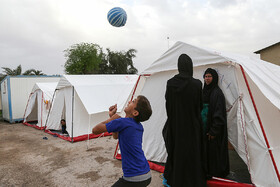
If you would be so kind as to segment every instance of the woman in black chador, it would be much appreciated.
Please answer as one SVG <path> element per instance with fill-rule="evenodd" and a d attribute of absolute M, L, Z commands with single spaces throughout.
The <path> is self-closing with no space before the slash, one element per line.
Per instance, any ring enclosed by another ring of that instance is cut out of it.
<path fill-rule="evenodd" d="M 203 110 L 202 115 L 204 126 L 204 136 L 206 141 L 207 163 L 207 173 L 209 176 L 222 177 L 226 177 L 229 173 L 229 164 L 228 147 L 227 124 L 226 110 L 225 99 L 224 95 L 222 91 L 218 85 L 218 74 L 214 69 L 208 68 L 205 72 L 203 76 L 204 80 L 203 95 Z"/>
<path fill-rule="evenodd" d="M 206 175 L 203 155 L 203 138 L 201 114 L 202 106 L 202 85 L 201 81 L 193 78 L 193 66 L 191 58 L 185 54 L 181 54 L 178 60 L 178 68 L 179 74 L 168 80 L 165 97 L 166 99 L 166 105 L 167 119 L 163 131 L 163 136 L 168 156 L 165 166 L 164 177 L 167 181 L 167 184 L 173 187 L 199 187 L 206 186 Z"/>

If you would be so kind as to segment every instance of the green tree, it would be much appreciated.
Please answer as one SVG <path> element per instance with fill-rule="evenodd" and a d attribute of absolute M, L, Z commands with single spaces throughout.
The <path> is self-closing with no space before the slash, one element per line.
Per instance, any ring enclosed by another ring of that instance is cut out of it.
<path fill-rule="evenodd" d="M 30 69 L 26 71 L 22 74 L 25 75 L 46 75 L 40 70 Z"/>
<path fill-rule="evenodd" d="M 33 71 L 33 69 L 30 69 L 26 71 L 22 74 L 25 75 L 31 75 Z"/>
<path fill-rule="evenodd" d="M 99 45 L 91 43 L 79 43 L 81 44 L 76 44 L 71 46 L 70 48 L 65 50 L 65 56 L 67 60 L 64 66 L 65 68 L 65 72 L 68 74 L 94 74 L 99 72 L 99 66 L 102 61 L 103 57 L 104 53 L 103 55 L 102 49 Z"/>
<path fill-rule="evenodd" d="M 22 68 L 20 64 L 19 66 L 16 67 L 18 68 L 13 69 L 6 67 L 2 67 L 3 70 L 5 74 L 5 76 L 10 75 L 8 76 L 24 75 L 43 75 L 45 74 L 41 72 L 43 71 L 32 69 L 26 70 L 23 74 L 22 72 Z"/>
<path fill-rule="evenodd" d="M 22 69 L 21 65 L 18 65 L 20 66 L 16 66 L 18 67 L 14 69 L 11 69 L 7 67 L 2 67 L 3 70 L 6 76 L 8 75 L 12 76 L 21 75 Z"/>
<path fill-rule="evenodd" d="M 108 48 L 107 49 L 107 54 L 108 55 L 104 56 L 102 63 L 100 65 L 100 69 L 99 73 L 106 74 L 135 74 L 139 71 L 134 67 L 132 59 L 137 56 L 135 54 L 137 51 L 134 49 L 129 49 L 129 50 L 125 52 L 125 51 L 116 52 L 112 51 Z"/>
<path fill-rule="evenodd" d="M 46 75 L 40 70 L 33 70 L 33 74 L 36 75 Z"/>

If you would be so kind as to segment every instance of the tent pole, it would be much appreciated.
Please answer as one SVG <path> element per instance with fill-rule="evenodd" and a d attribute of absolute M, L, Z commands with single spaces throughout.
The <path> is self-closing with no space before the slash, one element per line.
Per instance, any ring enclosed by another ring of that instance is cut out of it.
<path fill-rule="evenodd" d="M 31 97 L 31 95 L 34 93 L 30 93 L 27 103 L 24 114 L 23 119 L 23 123 L 25 121 L 25 117 L 27 108 L 29 103 L 29 101 Z"/>
<path fill-rule="evenodd" d="M 49 117 L 52 107 L 52 105 L 56 91 L 58 90 L 56 89 L 55 89 L 52 99 L 51 104 L 50 102 L 50 106 L 47 117 L 44 130 L 46 133 L 46 128 Z"/>
<path fill-rule="evenodd" d="M 41 105 L 41 129 L 43 125 L 42 123 L 43 111 L 44 97 L 43 90 L 42 92 Z"/>
<path fill-rule="evenodd" d="M 135 93 L 136 91 L 136 89 L 140 80 L 141 76 L 140 74 L 139 76 L 136 83 L 135 87 L 132 94 L 130 102 L 131 101 L 132 101 Z"/>
<path fill-rule="evenodd" d="M 90 133 L 90 126 L 91 122 L 90 115 L 89 116 L 89 121 L 88 130 L 88 134 L 87 147 L 87 151 L 89 148 L 89 141 L 90 137 L 89 139 Z"/>
<path fill-rule="evenodd" d="M 72 143 L 74 142 L 73 137 L 73 123 L 74 109 L 74 85 L 72 88 L 72 124 L 71 137 L 72 135 L 71 139 Z"/>
<path fill-rule="evenodd" d="M 243 76 L 244 79 L 250 96 L 252 102 L 255 110 L 256 114 L 257 117 L 263 134 L 268 150 L 269 153 L 275 170 L 279 181 L 280 183 L 280 177 L 279 172 L 276 165 L 271 149 L 271 147 L 270 146 L 265 132 L 259 115 L 254 99 L 252 93 L 247 79 L 243 68 L 241 65 L 239 65 L 241 69 Z"/>
<path fill-rule="evenodd" d="M 112 158 L 116 158 L 118 148 L 119 144 L 119 140 L 117 143 L 117 145 L 115 150 L 114 157 Z"/>

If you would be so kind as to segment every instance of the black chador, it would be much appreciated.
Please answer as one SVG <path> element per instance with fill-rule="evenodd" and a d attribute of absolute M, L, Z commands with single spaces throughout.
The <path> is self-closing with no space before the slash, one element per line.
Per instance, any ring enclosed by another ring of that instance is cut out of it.
<path fill-rule="evenodd" d="M 173 187 L 197 187 L 206 186 L 206 175 L 204 163 L 202 123 L 201 115 L 202 105 L 202 85 L 201 81 L 193 78 L 193 66 L 191 58 L 185 54 L 182 54 L 178 60 L 178 68 L 179 74 L 176 75 L 167 82 L 166 95 L 165 93 L 166 103 L 167 120 L 163 130 L 163 135 L 167 152 L 168 154 L 167 161 L 165 167 L 164 176 L 167 181 L 167 183 Z"/>
<path fill-rule="evenodd" d="M 203 106 L 204 104 L 203 112 L 205 109 L 209 111 L 206 115 L 205 123 L 206 121 L 205 128 L 205 133 L 204 135 L 206 143 L 207 159 L 207 174 L 211 176 L 220 177 L 226 177 L 229 173 L 229 167 L 228 144 L 227 125 L 226 110 L 225 99 L 224 95 L 222 91 L 218 85 L 218 74 L 214 69 L 208 68 L 205 72 L 203 78 L 207 74 L 212 74 L 212 82 L 209 84 L 204 83 L 203 94 Z M 213 137 L 214 138 L 209 138 L 209 135 Z"/>

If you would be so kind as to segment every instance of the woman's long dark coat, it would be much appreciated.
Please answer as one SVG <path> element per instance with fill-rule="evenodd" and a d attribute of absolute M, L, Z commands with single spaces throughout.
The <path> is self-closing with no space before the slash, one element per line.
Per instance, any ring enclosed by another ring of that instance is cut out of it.
<path fill-rule="evenodd" d="M 203 103 L 208 104 L 208 111 L 206 129 L 206 133 L 214 137 L 214 139 L 209 139 L 208 135 L 204 135 L 205 137 L 207 157 L 207 174 L 211 176 L 220 177 L 226 177 L 229 173 L 229 164 L 228 145 L 227 124 L 226 107 L 224 94 L 218 85 L 218 73 L 213 68 L 208 68 L 205 72 L 203 78 L 207 74 L 211 74 L 213 79 L 211 83 L 207 85 L 205 82 L 203 92 Z"/>
<path fill-rule="evenodd" d="M 216 137 L 212 140 L 208 140 L 206 137 L 207 145 L 207 158 L 208 174 L 212 176 L 221 177 L 226 177 L 229 173 L 229 164 L 228 145 L 227 124 L 225 98 L 223 93 L 221 89 L 216 85 L 211 92 L 209 102 L 209 108 L 207 118 L 207 132 L 211 135 Z"/>
<path fill-rule="evenodd" d="M 165 167 L 164 177 L 167 179 L 167 183 L 173 187 L 195 187 L 206 186 L 206 178 L 204 153 L 203 144 L 202 121 L 201 117 L 202 103 L 202 82 L 193 78 L 185 78 L 179 75 L 177 75 L 167 81 L 166 96 L 166 102 L 167 120 L 163 130 L 163 135 L 168 155 L 167 161 Z"/>

